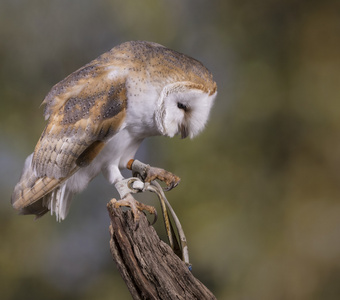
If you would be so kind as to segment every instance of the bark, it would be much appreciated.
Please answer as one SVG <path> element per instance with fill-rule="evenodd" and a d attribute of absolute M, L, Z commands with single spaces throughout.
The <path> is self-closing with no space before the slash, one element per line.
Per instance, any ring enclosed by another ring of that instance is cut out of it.
<path fill-rule="evenodd" d="M 169 245 L 161 241 L 153 227 L 149 225 L 148 221 L 144 214 L 140 214 L 139 226 L 135 230 L 135 222 L 132 214 L 130 210 L 124 211 L 121 208 L 115 209 L 112 201 L 108 203 L 108 209 L 111 220 L 110 231 L 111 238 L 110 243 L 111 253 L 120 273 L 124 280 L 134 300 L 135 299 L 216 299 L 214 295 L 197 279 L 193 275 L 189 270 L 187 265 L 175 254 Z"/>

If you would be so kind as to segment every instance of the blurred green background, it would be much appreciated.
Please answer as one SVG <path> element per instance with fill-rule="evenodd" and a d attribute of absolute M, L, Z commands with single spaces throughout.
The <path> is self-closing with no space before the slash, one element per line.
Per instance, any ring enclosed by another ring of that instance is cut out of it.
<path fill-rule="evenodd" d="M 1 191 L 0 216 L 0 299 L 131 299 L 112 259 L 109 250 L 107 201 L 118 194 L 101 176 L 93 181 L 87 190 L 76 197 L 66 220 L 59 224 L 49 214 L 36 222 L 32 216 L 18 216 L 10 205 L 10 194 L 20 175 L 25 157 L 32 152 L 45 124 L 40 103 L 53 85 L 75 70 L 119 43 L 130 40 L 150 40 L 190 55 L 203 62 L 214 74 L 219 93 L 207 128 L 198 138 L 191 140 L 153 138 L 144 142 L 137 156 L 144 161 L 172 171 L 183 179 L 180 186 L 168 194 L 187 234 L 194 275 L 206 284 L 219 299 L 340 299 L 340 1 L 250 0 L 191 1 L 171 0 L 72 0 L 0 0 L 0 187 Z M 157 227 L 163 237 L 162 224 L 158 222 Z"/>

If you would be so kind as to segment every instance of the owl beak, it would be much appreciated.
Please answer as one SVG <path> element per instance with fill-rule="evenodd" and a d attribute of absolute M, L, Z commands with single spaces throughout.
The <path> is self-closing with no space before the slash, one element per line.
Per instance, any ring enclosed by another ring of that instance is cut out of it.
<path fill-rule="evenodd" d="M 189 133 L 188 130 L 187 126 L 186 126 L 182 124 L 180 129 L 181 133 L 181 138 L 183 139 L 187 137 Z"/>

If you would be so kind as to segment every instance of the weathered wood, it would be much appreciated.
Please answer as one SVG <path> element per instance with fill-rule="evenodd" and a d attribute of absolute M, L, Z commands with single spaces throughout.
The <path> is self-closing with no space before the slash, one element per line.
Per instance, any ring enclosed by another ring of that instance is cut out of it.
<path fill-rule="evenodd" d="M 111 220 L 110 231 L 111 236 L 110 247 L 113 258 L 134 300 L 136 299 L 216 299 L 214 295 L 197 279 L 193 275 L 189 270 L 185 263 L 176 256 L 171 248 L 167 244 L 160 240 L 156 232 L 153 227 L 149 225 L 148 221 L 144 214 L 141 214 L 138 228 L 135 230 L 135 224 L 131 210 L 123 211 L 119 208 L 115 209 L 112 200 L 108 204 L 108 209 Z"/>

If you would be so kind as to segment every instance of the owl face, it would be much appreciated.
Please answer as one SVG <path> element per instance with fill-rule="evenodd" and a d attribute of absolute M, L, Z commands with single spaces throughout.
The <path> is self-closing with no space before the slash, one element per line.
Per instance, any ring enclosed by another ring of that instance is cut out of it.
<path fill-rule="evenodd" d="M 217 93 L 211 94 L 197 87 L 192 87 L 192 84 L 181 83 L 177 83 L 165 87 L 162 92 L 156 114 L 157 125 L 161 134 L 171 137 L 180 134 L 182 138 L 188 137 L 193 138 L 202 131 L 208 119 L 210 111 Z"/>

